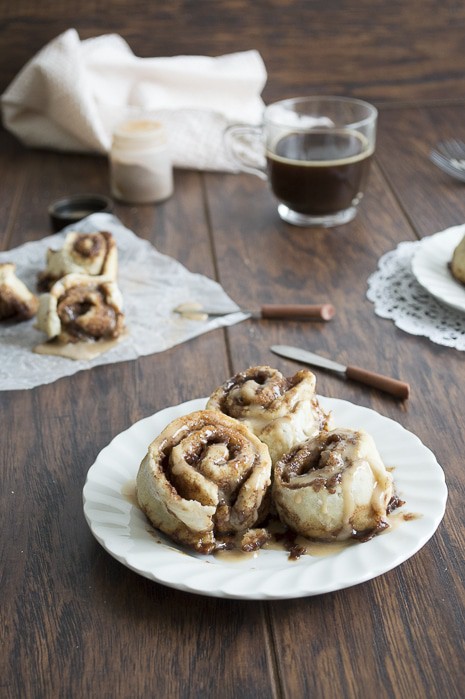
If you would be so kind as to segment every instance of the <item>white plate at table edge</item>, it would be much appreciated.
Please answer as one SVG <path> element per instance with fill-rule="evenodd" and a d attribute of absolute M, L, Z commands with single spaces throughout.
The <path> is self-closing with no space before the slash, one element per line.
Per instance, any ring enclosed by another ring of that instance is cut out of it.
<path fill-rule="evenodd" d="M 461 224 L 444 230 L 422 239 L 412 259 L 412 272 L 419 284 L 439 301 L 456 310 L 465 311 L 465 286 L 453 278 L 447 264 L 451 261 L 454 250 L 465 234 L 465 225 Z"/>
<path fill-rule="evenodd" d="M 407 431 L 398 423 L 370 409 L 342 400 L 319 396 L 320 402 L 325 409 L 332 411 L 334 425 L 364 429 L 372 435 L 387 467 L 392 467 L 398 495 L 407 502 L 401 510 L 416 516 L 367 542 L 354 545 L 324 557 L 305 555 L 296 561 L 289 561 L 286 551 L 260 550 L 256 557 L 238 562 L 212 556 L 203 556 L 179 547 L 152 527 L 142 512 L 127 495 L 128 484 L 134 483 L 140 462 L 146 453 L 149 444 L 167 424 L 177 417 L 205 407 L 207 398 L 197 399 L 164 409 L 137 422 L 119 434 L 102 450 L 89 470 L 83 491 L 84 513 L 93 535 L 112 556 L 130 569 L 161 584 L 188 592 L 223 598 L 267 600 L 295 598 L 320 594 L 346 588 L 374 578 L 394 568 L 415 554 L 434 534 L 444 514 L 447 496 L 444 474 L 433 453 L 412 433 Z"/>

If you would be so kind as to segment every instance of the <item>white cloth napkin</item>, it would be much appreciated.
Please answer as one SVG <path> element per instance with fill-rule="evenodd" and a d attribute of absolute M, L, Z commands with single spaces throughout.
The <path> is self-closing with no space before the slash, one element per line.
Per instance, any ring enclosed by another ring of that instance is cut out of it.
<path fill-rule="evenodd" d="M 3 121 L 5 127 L 16 135 L 25 145 L 66 151 L 107 153 L 111 144 L 111 134 L 115 123 L 128 116 L 149 112 L 162 121 L 166 127 L 174 166 L 187 168 L 230 171 L 235 169 L 227 157 L 222 140 L 223 131 L 228 124 L 236 122 L 255 124 L 260 122 L 264 105 L 260 96 L 267 79 L 266 69 L 259 52 L 252 50 L 215 57 L 197 56 L 179 56 L 163 58 L 138 58 L 121 36 L 110 34 L 81 41 L 76 29 L 69 29 L 49 43 L 25 65 L 1 97 Z"/>

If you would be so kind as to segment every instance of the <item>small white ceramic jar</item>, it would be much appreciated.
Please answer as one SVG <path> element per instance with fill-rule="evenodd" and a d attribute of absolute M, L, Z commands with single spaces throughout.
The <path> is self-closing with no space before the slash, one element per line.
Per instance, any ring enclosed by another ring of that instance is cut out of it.
<path fill-rule="evenodd" d="M 168 148 L 165 130 L 162 124 L 158 121 L 147 118 L 127 120 L 118 125 L 114 131 L 109 159 L 110 165 L 110 181 L 112 196 L 120 201 L 137 204 L 160 202 L 170 197 L 173 192 L 173 173 L 172 164 Z"/>

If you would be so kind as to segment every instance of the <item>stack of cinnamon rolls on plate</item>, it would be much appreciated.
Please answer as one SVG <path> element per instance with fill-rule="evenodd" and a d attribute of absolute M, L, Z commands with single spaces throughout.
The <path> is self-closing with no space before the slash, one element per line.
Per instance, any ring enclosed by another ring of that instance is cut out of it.
<path fill-rule="evenodd" d="M 271 518 L 277 519 L 295 534 L 326 541 L 368 538 L 388 527 L 387 515 L 394 498 L 393 478 L 383 463 L 371 436 L 361 430 L 330 428 L 330 416 L 322 409 L 315 392 L 315 375 L 309 370 L 301 370 L 288 379 L 270 366 L 255 366 L 233 376 L 210 395 L 205 409 L 175 419 L 155 438 L 139 468 L 136 484 L 139 505 L 154 526 L 180 544 L 205 554 L 226 548 L 236 547 L 246 551 L 260 548 L 270 537 L 267 525 Z"/>

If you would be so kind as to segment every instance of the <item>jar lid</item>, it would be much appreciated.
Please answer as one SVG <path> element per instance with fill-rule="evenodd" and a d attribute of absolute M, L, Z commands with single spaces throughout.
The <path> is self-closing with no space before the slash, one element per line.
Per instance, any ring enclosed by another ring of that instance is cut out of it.
<path fill-rule="evenodd" d="M 117 147 L 132 147 L 137 146 L 160 145 L 166 143 L 166 135 L 163 123 L 155 119 L 141 118 L 129 119 L 122 122 L 116 126 L 113 135 L 113 144 Z"/>
<path fill-rule="evenodd" d="M 51 204 L 48 208 L 51 224 L 53 231 L 57 232 L 66 226 L 77 222 L 93 213 L 102 212 L 113 212 L 113 203 L 111 199 L 103 195 L 95 194 L 78 194 L 55 202 Z"/>

